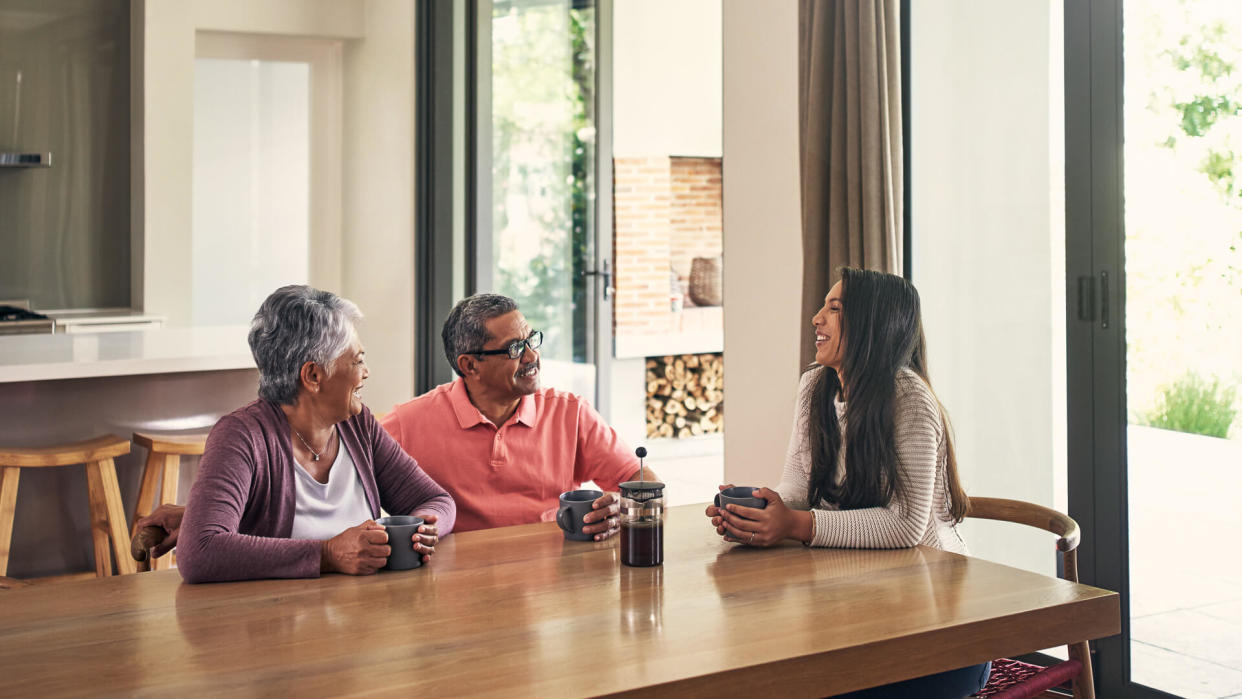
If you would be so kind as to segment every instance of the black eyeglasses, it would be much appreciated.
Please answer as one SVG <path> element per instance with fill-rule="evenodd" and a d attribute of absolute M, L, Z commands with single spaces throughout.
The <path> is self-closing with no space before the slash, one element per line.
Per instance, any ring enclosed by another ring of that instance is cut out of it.
<path fill-rule="evenodd" d="M 525 339 L 512 342 L 506 348 L 494 350 L 484 350 L 468 353 L 476 356 L 495 355 L 507 355 L 509 359 L 517 359 L 521 357 L 524 352 L 526 347 L 535 350 L 541 346 L 544 334 L 540 331 L 533 331 L 530 336 Z"/>

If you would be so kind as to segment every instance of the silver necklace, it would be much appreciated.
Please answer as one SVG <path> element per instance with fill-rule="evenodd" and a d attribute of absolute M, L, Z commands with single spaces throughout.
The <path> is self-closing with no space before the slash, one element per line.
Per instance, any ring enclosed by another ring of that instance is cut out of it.
<path fill-rule="evenodd" d="M 332 435 L 330 434 L 329 438 L 323 449 L 317 452 L 314 449 L 296 429 L 291 427 L 296 435 L 311 453 L 313 461 L 320 461 L 322 453 L 326 451 L 332 440 Z M 335 430 L 335 426 L 333 426 L 333 431 Z"/>

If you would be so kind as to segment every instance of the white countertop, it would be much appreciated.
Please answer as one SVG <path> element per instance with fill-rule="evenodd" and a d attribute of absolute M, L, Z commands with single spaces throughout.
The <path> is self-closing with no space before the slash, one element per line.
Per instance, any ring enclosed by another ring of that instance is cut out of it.
<path fill-rule="evenodd" d="M 248 326 L 221 326 L 217 327 L 167 327 L 137 331 L 79 334 L 0 335 L 0 383 L 111 376 L 244 369 L 255 367 L 247 341 Z"/>

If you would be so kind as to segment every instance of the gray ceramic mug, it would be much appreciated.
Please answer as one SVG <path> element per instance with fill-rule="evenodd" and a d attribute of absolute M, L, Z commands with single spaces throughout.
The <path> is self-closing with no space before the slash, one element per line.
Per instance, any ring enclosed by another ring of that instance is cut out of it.
<path fill-rule="evenodd" d="M 576 490 L 562 493 L 559 498 L 559 504 L 556 516 L 556 521 L 558 525 L 564 532 L 565 539 L 577 541 L 592 541 L 595 535 L 582 532 L 584 516 L 593 510 L 592 504 L 597 499 L 603 496 L 603 492 L 596 490 Z"/>
<path fill-rule="evenodd" d="M 422 563 L 421 558 L 422 554 L 414 549 L 412 538 L 424 521 L 423 517 L 411 516 L 391 516 L 378 519 L 377 523 L 385 527 L 391 552 L 383 569 L 388 570 L 406 570 L 420 567 Z"/>
<path fill-rule="evenodd" d="M 759 488 L 741 486 L 739 487 L 731 487 L 719 492 L 715 497 L 714 502 L 717 507 L 723 507 L 728 504 L 731 504 L 758 509 L 766 509 L 767 501 L 762 498 L 752 496 L 751 493 Z"/>

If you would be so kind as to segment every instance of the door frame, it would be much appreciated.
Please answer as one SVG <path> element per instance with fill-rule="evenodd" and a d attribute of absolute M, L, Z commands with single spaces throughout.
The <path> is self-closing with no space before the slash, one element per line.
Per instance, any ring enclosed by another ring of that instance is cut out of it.
<path fill-rule="evenodd" d="M 1099 695 L 1143 698 L 1175 696 L 1131 681 L 1129 539 L 1127 469 L 1126 341 L 1125 334 L 1124 119 L 1123 0 L 1064 0 L 1065 84 L 1065 174 L 1068 500 L 1070 515 L 1084 525 L 1078 560 L 1082 582 L 1120 593 L 1121 633 L 1095 642 L 1093 656 Z"/>
<path fill-rule="evenodd" d="M 417 10 L 417 164 L 418 211 L 416 219 L 416 391 L 421 393 L 453 377 L 439 350 L 439 324 L 459 298 L 494 288 L 494 251 L 492 231 L 490 84 L 491 18 L 493 0 L 452 3 L 420 0 Z M 572 7 L 596 7 L 596 135 L 594 239 L 589 241 L 587 266 L 596 271 L 611 263 L 613 244 L 612 135 L 612 0 L 569 0 Z M 609 416 L 613 333 L 611 300 L 605 298 L 606 279 L 593 273 L 587 301 L 586 322 L 586 360 L 595 366 L 595 406 L 607 420 Z"/>

